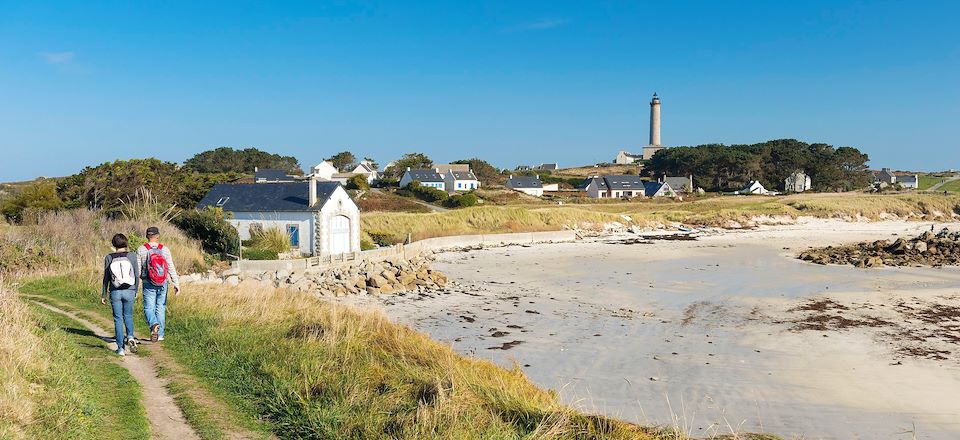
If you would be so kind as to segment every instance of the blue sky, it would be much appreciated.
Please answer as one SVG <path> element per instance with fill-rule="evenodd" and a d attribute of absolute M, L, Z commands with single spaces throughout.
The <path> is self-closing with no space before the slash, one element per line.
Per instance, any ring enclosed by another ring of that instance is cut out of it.
<path fill-rule="evenodd" d="M 220 146 L 253 147 L 295 156 L 306 166 L 345 148 L 384 163 L 406 152 L 425 152 L 438 162 L 478 156 L 506 168 L 522 163 L 558 162 L 565 166 L 611 160 L 620 148 L 637 149 L 647 142 L 648 99 L 655 90 L 663 97 L 663 144 L 750 143 L 781 137 L 860 147 L 872 157 L 871 165 L 926 171 L 960 167 L 960 2 L 871 2 L 867 1 L 739 2 L 353 2 L 0 2 L 0 181 L 64 175 L 104 161 L 149 156 L 179 162 L 200 151 Z"/>

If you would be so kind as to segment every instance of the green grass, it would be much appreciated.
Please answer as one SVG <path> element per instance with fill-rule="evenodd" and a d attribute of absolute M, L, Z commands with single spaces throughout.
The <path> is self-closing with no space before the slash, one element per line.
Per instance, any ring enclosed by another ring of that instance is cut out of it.
<path fill-rule="evenodd" d="M 945 177 L 937 175 L 919 175 L 918 190 L 926 190 L 932 186 L 942 181 Z"/>
<path fill-rule="evenodd" d="M 158 374 L 168 380 L 168 389 L 189 424 L 203 440 L 230 438 L 229 433 L 239 431 L 254 438 L 270 438 L 270 428 L 259 420 L 258 416 L 251 411 L 236 411 L 244 404 L 238 401 L 223 403 L 230 398 L 208 393 L 205 386 L 201 388 L 196 378 L 179 365 L 176 359 L 154 355 L 149 345 L 142 345 L 138 356 L 153 356 L 158 366 Z M 75 273 L 71 275 L 34 279 L 24 284 L 20 290 L 25 293 L 38 296 L 40 301 L 57 306 L 67 305 L 78 315 L 112 329 L 112 310 L 99 303 L 99 292 L 93 287 L 95 283 L 92 277 Z M 143 312 L 142 299 L 139 295 L 134 310 L 135 334 L 144 338 L 149 333 Z M 168 322 L 171 317 L 168 310 Z"/>
<path fill-rule="evenodd" d="M 37 424 L 31 427 L 30 437 L 50 439 L 70 438 L 85 439 L 146 439 L 150 437 L 145 411 L 141 403 L 142 393 L 138 383 L 118 362 L 117 356 L 108 349 L 108 344 L 74 320 L 37 306 L 31 306 L 31 312 L 40 316 L 41 330 L 44 334 L 44 346 L 52 350 L 51 357 L 50 375 L 44 382 L 45 404 L 38 406 Z"/>
<path fill-rule="evenodd" d="M 582 414 L 561 404 L 554 393 L 536 388 L 519 369 L 505 370 L 488 362 L 460 357 L 448 347 L 374 313 L 362 313 L 346 307 L 322 302 L 308 295 L 250 289 L 196 288 L 170 300 L 171 317 L 165 351 L 229 402 L 230 408 L 258 424 L 261 419 L 279 438 L 320 438 L 343 439 L 366 438 L 436 439 L 447 438 L 481 439 L 559 438 L 566 439 L 635 438 L 643 439 L 666 438 L 645 429 L 606 418 Z M 83 307 L 94 314 L 104 314 L 91 304 L 96 292 L 83 280 L 60 277 L 31 281 L 21 287 L 26 293 L 43 294 Z M 181 400 L 188 418 L 202 426 L 211 426 L 211 415 L 193 412 L 202 402 Z M 222 438 L 223 430 L 198 430 L 207 438 Z"/>
<path fill-rule="evenodd" d="M 960 193 L 960 180 L 956 180 L 946 184 L 938 189 L 938 191 L 947 191 L 953 193 Z"/>

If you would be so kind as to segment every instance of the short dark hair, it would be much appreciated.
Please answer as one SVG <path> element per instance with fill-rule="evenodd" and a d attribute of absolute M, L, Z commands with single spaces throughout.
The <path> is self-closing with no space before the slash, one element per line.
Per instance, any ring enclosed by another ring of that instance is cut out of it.
<path fill-rule="evenodd" d="M 148 239 L 152 237 L 160 235 L 159 234 L 159 229 L 154 226 L 150 226 L 152 227 L 148 227 L 145 234 Z"/>
<path fill-rule="evenodd" d="M 111 241 L 112 245 L 116 249 L 124 248 L 128 247 L 128 238 L 123 234 L 119 233 L 114 235 Z"/>

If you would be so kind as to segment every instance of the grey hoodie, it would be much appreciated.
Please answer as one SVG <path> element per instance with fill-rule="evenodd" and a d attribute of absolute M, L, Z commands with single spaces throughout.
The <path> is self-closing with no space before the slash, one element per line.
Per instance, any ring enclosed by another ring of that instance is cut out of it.
<path fill-rule="evenodd" d="M 132 269 L 134 273 L 134 285 L 129 288 L 136 292 L 138 290 L 140 283 L 140 267 L 136 258 L 132 252 L 121 252 L 105 255 L 104 268 L 102 290 L 101 298 L 106 298 L 109 292 L 117 289 L 112 286 L 112 276 L 110 270 L 110 265 L 116 255 L 117 258 L 128 258 L 132 266 Z"/>
<path fill-rule="evenodd" d="M 175 288 L 179 289 L 179 277 L 172 256 L 171 252 L 165 244 L 160 252 L 167 262 L 168 268 L 168 280 Z M 137 255 L 138 265 L 141 269 L 141 276 L 145 282 L 149 282 L 149 273 L 146 269 L 146 263 L 148 252 L 146 246 L 150 246 L 152 250 L 157 248 L 158 244 L 152 243 L 148 243 L 144 246 L 138 246 Z"/>

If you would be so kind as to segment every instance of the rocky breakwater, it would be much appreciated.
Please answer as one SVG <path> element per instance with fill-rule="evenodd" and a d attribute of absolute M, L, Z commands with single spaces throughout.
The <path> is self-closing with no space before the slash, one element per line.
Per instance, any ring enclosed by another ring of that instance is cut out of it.
<path fill-rule="evenodd" d="M 944 228 L 938 233 L 926 232 L 912 239 L 899 238 L 891 243 L 888 239 L 843 246 L 812 249 L 801 252 L 797 258 L 817 264 L 849 264 L 858 267 L 903 266 L 929 266 L 960 265 L 960 232 L 952 232 Z"/>
<path fill-rule="evenodd" d="M 374 295 L 441 290 L 448 282 L 447 277 L 442 273 L 432 269 L 427 258 L 418 257 L 408 260 L 399 259 L 375 262 L 364 261 L 355 264 L 334 266 L 311 269 L 300 272 L 287 270 L 250 272 L 231 269 L 218 274 L 213 272 L 184 276 L 186 281 L 198 283 L 209 283 L 239 286 L 282 288 L 325 296 L 342 296 L 358 294 L 362 295 L 369 294 Z"/>

